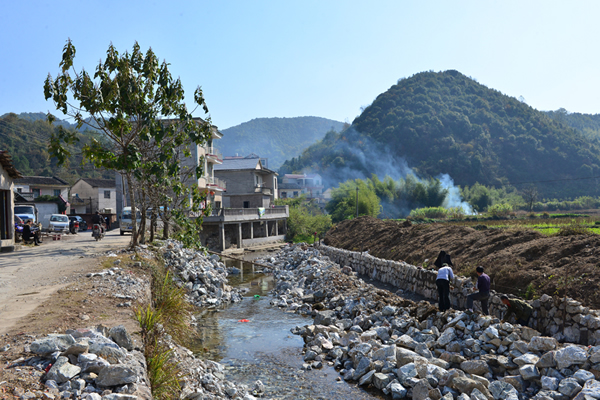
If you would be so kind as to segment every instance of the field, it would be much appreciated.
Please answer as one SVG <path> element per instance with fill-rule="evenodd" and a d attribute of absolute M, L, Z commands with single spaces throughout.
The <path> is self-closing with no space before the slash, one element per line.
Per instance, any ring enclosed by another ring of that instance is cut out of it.
<path fill-rule="evenodd" d="M 545 294 L 570 297 L 582 301 L 585 305 L 600 309 L 600 242 L 598 214 L 587 212 L 581 215 L 561 215 L 551 218 L 521 216 L 506 220 L 480 219 L 430 223 L 412 223 L 363 217 L 338 223 L 327 234 L 324 240 L 325 244 L 354 251 L 367 251 L 374 256 L 386 259 L 401 260 L 420 266 L 430 268 L 438 253 L 443 250 L 451 254 L 455 273 L 475 278 L 475 267 L 481 264 L 492 279 L 492 288 L 501 293 L 510 293 L 529 298 L 535 298 Z"/>

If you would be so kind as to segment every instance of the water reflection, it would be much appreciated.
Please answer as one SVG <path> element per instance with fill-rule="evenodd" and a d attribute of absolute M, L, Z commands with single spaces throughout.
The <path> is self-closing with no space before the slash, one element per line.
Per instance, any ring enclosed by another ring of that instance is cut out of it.
<path fill-rule="evenodd" d="M 337 380 L 339 375 L 333 368 L 325 366 L 322 370 L 302 371 L 302 357 L 303 341 L 301 337 L 290 333 L 290 329 L 297 325 L 305 325 L 311 323 L 311 319 L 283 311 L 270 305 L 271 298 L 267 293 L 273 288 L 274 282 L 273 278 L 262 273 L 261 268 L 250 263 L 232 260 L 225 262 L 228 268 L 234 267 L 240 270 L 239 274 L 229 276 L 229 283 L 235 286 L 248 288 L 249 291 L 242 302 L 218 310 L 206 311 L 199 316 L 199 340 L 192 350 L 199 356 L 220 362 L 226 366 L 226 379 L 245 384 L 252 388 L 255 381 L 260 379 L 265 385 L 266 389 L 265 398 L 289 399 L 369 399 L 380 398 L 346 382 Z"/>

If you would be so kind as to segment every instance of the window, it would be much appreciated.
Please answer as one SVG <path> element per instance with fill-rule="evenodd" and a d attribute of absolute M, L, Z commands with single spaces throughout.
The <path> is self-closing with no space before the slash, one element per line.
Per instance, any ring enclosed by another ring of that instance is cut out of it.
<path fill-rule="evenodd" d="M 293 193 L 293 197 L 298 197 L 298 191 L 294 191 Z"/>
<path fill-rule="evenodd" d="M 105 199 L 109 199 L 111 198 L 110 193 L 111 195 L 110 190 L 105 190 L 104 193 L 104 197 Z"/>
<path fill-rule="evenodd" d="M 249 201 L 244 201 L 243 204 L 243 208 L 249 208 Z"/>
<path fill-rule="evenodd" d="M 17 192 L 20 193 L 22 193 L 22 188 L 17 188 Z"/>
<path fill-rule="evenodd" d="M 57 197 L 61 195 L 61 193 L 60 189 L 54 189 L 53 192 L 54 193 L 54 197 Z"/>
<path fill-rule="evenodd" d="M 221 201 L 215 201 L 215 209 L 220 209 L 221 207 Z"/>
<path fill-rule="evenodd" d="M 39 189 L 32 189 L 33 197 L 36 198 L 34 197 L 39 197 L 40 195 L 41 190 Z"/>
<path fill-rule="evenodd" d="M 287 198 L 287 192 L 281 192 L 281 197 L 283 198 Z"/>

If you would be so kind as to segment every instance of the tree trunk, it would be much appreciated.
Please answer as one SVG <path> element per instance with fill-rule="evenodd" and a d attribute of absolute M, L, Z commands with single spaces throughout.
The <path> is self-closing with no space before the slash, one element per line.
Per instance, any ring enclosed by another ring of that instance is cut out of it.
<path fill-rule="evenodd" d="M 132 179 L 131 173 L 127 173 L 126 175 L 128 191 L 129 191 L 130 200 L 132 215 L 132 231 L 131 248 L 137 247 L 138 243 L 137 220 L 137 212 L 135 199 L 135 195 L 133 189 L 133 185 L 131 181 Z"/>

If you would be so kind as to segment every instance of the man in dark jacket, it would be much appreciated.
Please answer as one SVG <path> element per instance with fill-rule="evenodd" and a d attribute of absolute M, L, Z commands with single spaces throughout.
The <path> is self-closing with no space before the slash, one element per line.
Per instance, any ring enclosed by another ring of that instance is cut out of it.
<path fill-rule="evenodd" d="M 30 218 L 25 225 L 23 227 L 23 237 L 24 241 L 29 241 L 33 240 L 35 246 L 39 246 L 40 241 L 39 238 L 39 229 L 37 232 L 33 232 L 32 229 L 32 221 Z"/>
<path fill-rule="evenodd" d="M 477 286 L 478 292 L 471 294 L 467 296 L 467 311 L 471 313 L 473 312 L 473 301 L 476 300 L 482 301 L 481 302 L 482 311 L 484 315 L 489 315 L 488 308 L 488 302 L 491 282 L 489 276 L 485 274 L 482 266 L 479 266 L 475 269 L 478 276 Z"/>
<path fill-rule="evenodd" d="M 516 322 L 521 325 L 527 326 L 532 313 L 534 309 L 528 303 L 522 300 L 516 299 L 509 299 L 506 295 L 502 295 L 501 298 L 502 303 L 507 306 L 507 311 L 503 317 L 502 322 L 508 321 L 511 315 L 515 314 Z"/>

